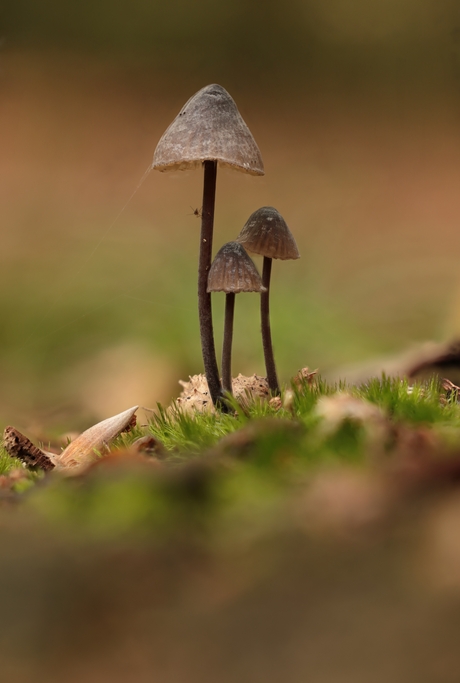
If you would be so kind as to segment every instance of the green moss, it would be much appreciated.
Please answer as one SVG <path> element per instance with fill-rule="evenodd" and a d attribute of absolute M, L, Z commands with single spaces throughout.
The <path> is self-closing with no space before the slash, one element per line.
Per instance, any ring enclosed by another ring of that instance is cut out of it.
<path fill-rule="evenodd" d="M 426 383 L 415 383 L 411 385 L 407 379 L 392 378 L 384 376 L 380 379 L 373 379 L 356 390 L 357 394 L 383 408 L 394 421 L 405 421 L 411 423 L 444 424 L 448 423 L 454 426 L 460 426 L 460 409 L 455 399 L 442 403 L 439 382 L 436 378 Z"/>
<path fill-rule="evenodd" d="M 381 377 L 361 386 L 329 385 L 321 380 L 296 382 L 281 394 L 281 407 L 258 399 L 242 407 L 234 403 L 235 413 L 186 413 L 178 404 L 167 409 L 159 405 L 147 429 L 166 447 L 162 467 L 156 461 L 121 459 L 91 469 L 88 473 L 74 478 L 44 477 L 43 485 L 30 490 L 35 475 L 16 486 L 16 491 L 28 490 L 25 505 L 33 508 L 35 519 L 94 538 L 145 535 L 156 539 L 172 535 L 221 534 L 224 528 L 263 523 L 276 519 L 298 484 L 318 468 L 335 463 L 359 468 L 372 467 L 378 452 L 386 459 L 401 456 L 401 447 L 395 440 L 399 429 L 432 434 L 434 442 L 443 453 L 456 449 L 460 439 L 460 408 L 454 398 L 446 399 L 435 381 L 410 386 L 407 381 Z M 144 432 L 139 427 L 117 439 L 116 447 L 127 447 Z M 18 465 L 2 452 L 0 459 L 3 474 Z M 317 408 L 319 399 L 329 400 L 327 411 Z M 354 404 L 366 410 L 352 412 Z"/>
<path fill-rule="evenodd" d="M 0 476 L 8 474 L 12 469 L 18 468 L 22 468 L 22 463 L 18 460 L 10 457 L 4 448 L 0 445 Z"/>

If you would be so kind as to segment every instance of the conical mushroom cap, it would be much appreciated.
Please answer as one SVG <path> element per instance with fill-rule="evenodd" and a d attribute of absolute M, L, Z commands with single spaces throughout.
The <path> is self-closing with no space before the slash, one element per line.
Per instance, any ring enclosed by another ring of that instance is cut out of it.
<path fill-rule="evenodd" d="M 242 246 L 238 243 L 233 241 L 224 245 L 217 253 L 209 271 L 208 280 L 207 293 L 221 291 L 228 293 L 253 292 L 261 292 L 266 291 L 262 284 L 260 276 L 255 265 Z"/>
<path fill-rule="evenodd" d="M 173 170 L 182 170 L 194 168 L 206 160 L 216 160 L 222 165 L 229 166 L 253 175 L 264 175 L 264 169 L 260 151 L 252 135 L 240 114 L 234 101 L 227 91 L 219 85 L 213 84 L 205 87 L 191 97 L 162 136 L 154 153 L 152 168 L 162 171 Z"/>
<path fill-rule="evenodd" d="M 252 213 L 238 236 L 237 241 L 250 251 L 269 258 L 285 260 L 301 258 L 294 238 L 285 221 L 279 212 L 275 208 L 268 206 L 264 206 Z"/>

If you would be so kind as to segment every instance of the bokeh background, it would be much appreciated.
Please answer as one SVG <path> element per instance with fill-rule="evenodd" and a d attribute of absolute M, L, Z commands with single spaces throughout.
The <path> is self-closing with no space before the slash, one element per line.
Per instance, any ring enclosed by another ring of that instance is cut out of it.
<path fill-rule="evenodd" d="M 261 179 L 223 170 L 218 175 L 215 249 L 236 236 L 251 212 L 263 205 L 273 205 L 283 214 L 298 242 L 302 257 L 299 261 L 275 263 L 273 271 L 272 327 L 280 377 L 285 381 L 302 366 L 317 367 L 331 377 L 346 376 L 346 368 L 381 355 L 397 353 L 421 341 L 449 339 L 460 331 L 460 7 L 457 0 L 303 0 L 229 1 L 85 0 L 75 3 L 52 0 L 3 0 L 0 15 L 0 201 L 1 212 L 0 327 L 1 420 L 34 432 L 75 428 L 138 404 L 153 406 L 178 394 L 178 380 L 202 370 L 195 298 L 199 221 L 192 212 L 201 205 L 202 173 L 149 174 L 120 215 L 149 165 L 158 139 L 187 99 L 202 86 L 217 81 L 233 95 L 261 150 L 267 174 Z M 234 350 L 234 373 L 263 373 L 257 297 L 245 294 L 237 299 Z M 216 341 L 220 349 L 223 298 L 214 298 Z"/>

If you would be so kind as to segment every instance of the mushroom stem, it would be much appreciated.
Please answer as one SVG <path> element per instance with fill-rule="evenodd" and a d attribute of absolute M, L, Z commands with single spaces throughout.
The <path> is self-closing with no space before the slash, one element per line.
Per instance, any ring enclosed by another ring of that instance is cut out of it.
<path fill-rule="evenodd" d="M 206 160 L 204 164 L 204 181 L 202 214 L 198 279 L 198 304 L 202 353 L 206 378 L 210 394 L 214 405 L 225 411 L 226 406 L 222 399 L 222 389 L 219 377 L 214 341 L 212 317 L 211 294 L 207 292 L 207 283 L 208 275 L 211 264 L 216 184 L 217 162 Z"/>
<path fill-rule="evenodd" d="M 276 395 L 280 395 L 280 390 L 276 370 L 272 345 L 269 312 L 269 301 L 270 283 L 272 259 L 264 256 L 263 263 L 262 284 L 266 291 L 261 292 L 261 327 L 263 347 L 268 384 L 272 393 Z"/>
<path fill-rule="evenodd" d="M 235 298 L 235 293 L 227 293 L 226 296 L 224 334 L 222 354 L 222 383 L 224 391 L 232 394 L 231 354 L 232 350 L 233 327 Z"/>

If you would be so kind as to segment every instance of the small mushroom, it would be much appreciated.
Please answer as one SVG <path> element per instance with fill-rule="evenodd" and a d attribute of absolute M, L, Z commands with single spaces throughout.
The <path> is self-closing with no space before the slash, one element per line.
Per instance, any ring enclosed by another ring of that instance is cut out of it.
<path fill-rule="evenodd" d="M 161 171 L 190 169 L 202 164 L 204 168 L 204 183 L 202 209 L 198 282 L 198 296 L 201 342 L 205 372 L 209 389 L 214 404 L 226 409 L 221 400 L 222 392 L 216 358 L 212 322 L 211 296 L 207 291 L 208 272 L 211 265 L 217 163 L 254 175 L 264 175 L 264 169 L 259 149 L 229 93 L 219 85 L 213 84 L 205 87 L 191 97 L 160 139 L 154 154 L 152 168 Z"/>
<path fill-rule="evenodd" d="M 261 323 L 263 347 L 268 383 L 271 391 L 279 395 L 280 391 L 275 364 L 271 336 L 269 313 L 269 295 L 272 259 L 298 259 L 300 255 L 294 238 L 281 214 L 273 207 L 265 206 L 252 213 L 236 240 L 250 251 L 263 256 L 263 263 L 262 282 L 264 290 L 261 294 Z"/>
<path fill-rule="evenodd" d="M 215 292 L 222 291 L 226 293 L 224 333 L 222 356 L 222 378 L 223 390 L 231 394 L 232 390 L 231 355 L 232 348 L 235 295 L 241 292 L 263 292 L 264 288 L 255 265 L 239 242 L 232 241 L 224 245 L 217 253 L 209 272 L 207 292 Z"/>

